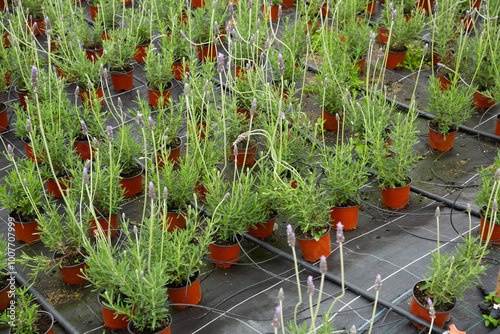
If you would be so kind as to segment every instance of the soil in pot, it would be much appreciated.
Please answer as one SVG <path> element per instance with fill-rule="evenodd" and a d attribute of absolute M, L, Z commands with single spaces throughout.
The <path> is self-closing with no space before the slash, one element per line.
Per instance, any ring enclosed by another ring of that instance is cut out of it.
<path fill-rule="evenodd" d="M 209 245 L 210 255 L 210 261 L 214 263 L 218 267 L 229 267 L 233 264 L 238 262 L 240 246 L 239 242 L 241 239 L 240 235 L 237 240 L 233 238 L 229 240 L 221 240 L 216 238 L 213 243 Z"/>
<path fill-rule="evenodd" d="M 131 320 L 129 323 L 127 327 L 128 332 L 131 334 L 169 334 L 171 333 L 170 328 L 171 328 L 172 320 L 170 316 L 168 316 L 168 318 L 161 321 L 157 322 L 158 328 L 154 330 L 151 330 L 147 328 L 144 330 L 139 330 L 135 327 L 133 322 Z"/>
<path fill-rule="evenodd" d="M 416 283 L 412 291 L 413 296 L 411 305 L 410 310 L 411 313 L 431 323 L 431 321 L 428 308 L 423 305 L 428 305 L 427 300 L 428 296 L 420 288 L 424 283 L 423 281 Z M 435 305 L 436 317 L 434 321 L 434 325 L 442 328 L 449 317 L 451 313 L 455 307 L 456 303 L 444 305 Z M 414 325 L 420 329 L 423 329 L 423 327 L 413 322 Z"/>
<path fill-rule="evenodd" d="M 129 320 L 127 316 L 122 314 L 117 315 L 115 310 L 109 308 L 103 304 L 104 298 L 100 295 L 104 293 L 104 290 L 98 294 L 98 301 L 101 307 L 102 312 L 103 316 L 103 320 L 105 327 L 113 330 L 122 329 L 126 329 L 130 320 Z M 121 298 L 122 301 L 125 297 L 123 294 Z"/>
<path fill-rule="evenodd" d="M 381 188 L 382 205 L 390 208 L 394 210 L 401 209 L 405 207 L 409 204 L 409 198 L 411 182 L 411 178 L 407 178 L 407 183 L 394 188 Z"/>
<path fill-rule="evenodd" d="M 257 152 L 257 142 L 251 139 L 248 143 L 248 149 L 247 146 L 247 140 L 241 141 L 243 142 L 238 143 L 237 148 L 237 152 L 234 151 L 234 146 L 230 147 L 232 161 L 239 167 L 252 165 L 255 163 Z"/>
<path fill-rule="evenodd" d="M 275 209 L 270 209 L 269 213 L 268 218 L 264 223 L 256 223 L 254 228 L 250 226 L 247 233 L 252 236 L 258 238 L 263 239 L 268 237 L 272 234 L 274 227 L 275 221 L 277 217 L 278 213 Z"/>
<path fill-rule="evenodd" d="M 358 220 L 359 210 L 359 204 L 354 202 L 355 201 L 351 201 L 344 206 L 336 206 L 331 208 L 330 213 L 330 226 L 335 227 L 340 221 L 344 226 L 344 230 L 349 230 L 356 229 Z"/>
<path fill-rule="evenodd" d="M 114 90 L 119 91 L 126 91 L 131 89 L 134 87 L 133 68 L 131 65 L 123 70 L 123 72 L 110 72 L 112 82 Z"/>
<path fill-rule="evenodd" d="M 143 187 L 142 182 L 142 177 L 144 169 L 141 165 L 137 164 L 125 173 L 120 174 L 121 179 L 119 183 L 124 191 L 124 197 L 129 198 L 141 193 Z"/>
<path fill-rule="evenodd" d="M 86 279 L 81 277 L 82 272 L 86 270 L 87 265 L 85 262 L 85 256 L 88 255 L 84 249 L 82 249 L 81 252 L 77 250 L 70 250 L 67 254 L 63 254 L 56 252 L 53 253 L 53 260 L 58 260 L 62 259 L 61 265 L 59 267 L 59 271 L 64 282 L 71 285 L 75 285 L 80 284 L 86 282 Z"/>
<path fill-rule="evenodd" d="M 453 146 L 454 140 L 457 132 L 456 128 L 450 130 L 449 134 L 443 134 L 440 130 L 439 124 L 433 122 L 429 122 L 429 146 L 433 149 L 435 149 L 441 152 L 450 151 Z"/>
<path fill-rule="evenodd" d="M 331 254 L 330 231 L 330 225 L 327 226 L 327 231 L 322 235 L 318 241 L 315 240 L 310 232 L 303 232 L 298 226 L 295 230 L 295 234 L 304 259 L 310 262 L 314 262 L 318 260 L 323 256 L 327 257 Z M 317 227 L 314 231 L 319 232 L 325 229 L 325 227 Z"/>
<path fill-rule="evenodd" d="M 43 311 L 38 311 L 38 318 L 36 322 L 35 321 L 35 326 L 38 330 L 37 333 L 42 334 L 53 334 L 55 333 L 53 327 L 55 321 L 54 320 L 53 316 L 49 312 Z M 11 334 L 12 334 L 16 333 L 15 329 L 11 328 L 9 332 Z"/>
<path fill-rule="evenodd" d="M 198 270 L 187 282 L 179 284 L 173 284 L 167 285 L 167 291 L 171 302 L 175 308 L 180 309 L 184 309 L 192 305 L 197 305 L 201 299 L 201 293 L 200 282 L 199 278 L 200 274 Z"/>
<path fill-rule="evenodd" d="M 170 144 L 170 146 L 166 148 L 166 151 L 170 149 L 170 153 L 165 152 L 165 154 L 168 154 L 167 160 L 172 162 L 177 163 L 179 159 L 182 143 L 181 138 L 177 137 L 173 139 L 173 140 Z M 158 151 L 156 157 L 156 162 L 158 166 L 162 167 L 165 165 L 164 160 L 164 158 L 161 152 L 162 151 Z"/>

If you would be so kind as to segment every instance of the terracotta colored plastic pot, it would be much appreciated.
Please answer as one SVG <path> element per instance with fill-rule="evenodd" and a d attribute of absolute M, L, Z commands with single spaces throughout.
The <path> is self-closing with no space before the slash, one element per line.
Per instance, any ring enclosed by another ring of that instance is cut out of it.
<path fill-rule="evenodd" d="M 95 149 L 91 144 L 89 141 L 85 140 L 83 141 L 75 140 L 74 143 L 75 150 L 78 156 L 83 160 L 94 160 L 95 156 Z"/>
<path fill-rule="evenodd" d="M 96 237 L 99 233 L 98 229 L 97 224 L 102 227 L 103 233 L 107 236 L 108 236 L 108 232 L 110 237 L 112 237 L 117 234 L 118 226 L 118 214 L 114 214 L 110 219 L 108 217 L 104 218 L 98 218 L 97 221 L 93 219 L 89 221 L 90 225 L 90 229 L 91 235 L 92 237 Z"/>
<path fill-rule="evenodd" d="M 488 234 L 491 228 L 492 230 L 490 238 L 489 243 L 490 244 L 500 245 L 500 225 L 494 224 L 493 225 L 488 221 L 485 220 L 481 211 L 480 230 L 480 232 L 481 240 L 486 241 L 488 238 Z"/>
<path fill-rule="evenodd" d="M 32 161 L 38 163 L 42 161 L 40 157 L 40 156 L 35 157 L 34 150 L 33 152 L 33 147 L 28 143 L 23 140 L 24 145 L 27 157 Z"/>
<path fill-rule="evenodd" d="M 185 309 L 185 308 L 193 305 L 197 305 L 201 299 L 201 291 L 199 277 L 200 275 L 198 271 L 195 275 L 195 280 L 183 287 L 178 288 L 176 287 L 167 287 L 167 291 L 171 303 L 174 304 L 173 306 L 178 309 Z"/>
<path fill-rule="evenodd" d="M 496 122 L 495 135 L 500 136 L 500 113 L 496 118 Z"/>
<path fill-rule="evenodd" d="M 9 32 L 7 30 L 5 33 L 4 31 L 3 38 L 3 45 L 6 49 L 7 48 L 10 46 Z"/>
<path fill-rule="evenodd" d="M 430 126 L 429 127 L 429 146 L 433 149 L 435 149 L 441 152 L 450 151 L 453 146 L 454 141 L 457 131 L 452 132 L 447 134 L 446 135 L 436 131 Z"/>
<path fill-rule="evenodd" d="M 43 17 L 42 19 L 32 20 L 28 19 L 26 22 L 27 28 L 27 32 L 29 33 L 33 32 L 34 35 L 43 35 L 45 32 L 45 23 Z M 34 28 L 35 22 L 36 24 L 36 28 Z"/>
<path fill-rule="evenodd" d="M 0 10 L 5 10 L 6 8 L 6 2 L 4 0 L 0 0 Z"/>
<path fill-rule="evenodd" d="M 149 104 L 154 107 L 156 108 L 160 105 L 162 107 L 171 103 L 171 99 L 170 101 L 172 85 L 169 81 L 168 83 L 164 90 L 162 91 L 150 89 L 148 85 L 148 92 Z M 160 98 L 163 98 L 163 102 L 161 105 L 159 103 Z"/>
<path fill-rule="evenodd" d="M 93 20 L 95 20 L 98 13 L 99 9 L 97 6 L 91 5 L 89 2 L 88 4 L 89 8 L 92 21 Z"/>
<path fill-rule="evenodd" d="M 172 65 L 172 72 L 171 72 L 175 79 L 180 80 L 184 79 L 186 71 L 187 72 L 189 72 L 189 66 L 186 60 L 185 64 L 184 66 L 182 62 L 174 62 Z"/>
<path fill-rule="evenodd" d="M 411 313 L 431 323 L 430 313 L 429 315 L 429 309 L 423 306 L 415 297 L 415 291 L 420 288 L 417 287 L 425 282 L 420 281 L 413 287 L 412 292 L 412 301 L 410 309 L 410 313 Z M 446 312 L 435 312 L 436 316 L 434 320 L 434 326 L 442 328 L 449 317 L 451 312 L 452 312 L 456 305 L 456 301 L 453 309 Z M 422 329 L 424 327 L 412 322 L 418 329 Z"/>
<path fill-rule="evenodd" d="M 88 108 L 92 108 L 94 101 L 92 100 L 93 96 L 91 96 L 91 92 L 89 91 L 79 90 L 79 93 L 82 104 Z M 104 95 L 102 87 L 99 87 L 95 92 L 96 96 L 99 101 L 99 104 L 102 106 L 104 103 Z"/>
<path fill-rule="evenodd" d="M 30 222 L 18 222 L 14 221 L 14 229 L 17 241 L 22 241 L 26 243 L 30 243 L 36 241 L 40 239 L 40 235 L 36 234 L 40 232 L 38 228 L 38 222 L 34 220 Z"/>
<path fill-rule="evenodd" d="M 212 61 L 216 59 L 217 55 L 217 49 L 216 45 L 211 45 L 207 46 L 197 46 L 198 54 L 198 59 L 203 62 Z"/>
<path fill-rule="evenodd" d="M 279 9 L 279 5 L 274 5 L 270 6 L 270 13 L 266 11 L 268 6 L 261 5 L 261 10 L 263 14 L 266 19 L 270 19 L 272 21 L 278 20 Z"/>
<path fill-rule="evenodd" d="M 364 73 L 366 64 L 366 57 L 355 63 L 355 65 L 358 69 L 358 74 Z"/>
<path fill-rule="evenodd" d="M 228 246 L 224 246 L 213 244 L 213 243 L 209 245 L 210 257 L 210 261 L 214 263 L 218 267 L 229 267 L 233 264 L 238 262 L 239 257 L 240 245 L 238 241 L 237 243 Z"/>
<path fill-rule="evenodd" d="M 250 120 L 251 118 L 251 114 L 250 110 L 237 107 L 237 113 L 244 115 L 246 120 Z"/>
<path fill-rule="evenodd" d="M 192 6 L 195 8 L 204 8 L 205 6 L 205 0 L 192 0 Z"/>
<path fill-rule="evenodd" d="M 314 262 L 318 260 L 323 256 L 327 257 L 331 254 L 330 231 L 330 225 L 328 225 L 328 231 L 317 241 L 313 239 L 303 239 L 296 237 L 304 259 L 310 262 Z M 295 230 L 295 234 L 297 235 L 296 230 L 297 232 L 298 226 Z"/>
<path fill-rule="evenodd" d="M 80 277 L 85 270 L 89 266 L 84 262 L 80 263 L 70 266 L 60 266 L 59 271 L 61 275 L 63 281 L 68 284 L 75 285 L 83 283 L 87 281 L 85 278 Z M 57 259 L 56 258 L 57 251 L 53 253 L 53 260 Z"/>
<path fill-rule="evenodd" d="M 11 291 L 11 286 L 10 281 L 7 281 L 7 285 L 1 290 L 0 291 L 0 311 L 1 311 L 8 307 L 10 303 L 11 297 L 10 299 L 11 294 L 9 294 L 10 289 Z M 6 274 L 9 275 L 10 277 L 10 274 Z"/>
<path fill-rule="evenodd" d="M 123 190 L 124 188 L 124 197 L 129 198 L 141 193 L 143 187 L 142 183 L 144 168 L 142 167 L 141 171 L 136 175 L 135 176 L 127 177 L 122 178 L 119 182 Z"/>
<path fill-rule="evenodd" d="M 196 133 L 195 135 L 199 137 L 201 139 L 205 139 L 208 132 L 207 126 L 206 122 L 197 122 L 196 125 Z"/>
<path fill-rule="evenodd" d="M 208 191 L 204 185 L 198 181 L 195 186 L 194 191 L 197 195 L 199 200 L 205 201 L 204 200 L 206 199 L 206 195 L 208 192 Z"/>
<path fill-rule="evenodd" d="M 404 51 L 394 52 L 389 50 L 386 63 L 386 68 L 391 69 L 400 69 L 402 64 L 404 63 L 408 49 L 406 46 Z"/>
<path fill-rule="evenodd" d="M 323 5 L 320 11 L 322 17 L 327 17 L 329 15 L 329 11 L 327 3 L 323 3 Z"/>
<path fill-rule="evenodd" d="M 464 31 L 471 31 L 474 26 L 474 21 L 472 16 L 467 17 L 469 18 L 463 17 L 460 18 L 460 22 L 462 23 L 462 28 L 463 26 Z"/>
<path fill-rule="evenodd" d="M 172 319 L 170 315 L 169 318 L 169 324 L 166 328 L 158 330 L 157 332 L 153 333 L 154 334 L 171 334 L 171 329 Z M 130 334 L 135 334 L 142 333 L 144 332 L 138 332 L 134 331 L 133 321 L 130 321 L 127 327 L 127 329 Z"/>
<path fill-rule="evenodd" d="M 233 145 L 230 149 L 231 151 L 231 156 L 233 163 L 240 167 L 245 166 L 252 165 L 255 163 L 257 152 L 257 145 L 252 146 L 254 147 L 248 147 L 248 149 L 238 149 L 237 153 L 235 154 Z"/>
<path fill-rule="evenodd" d="M 443 75 L 443 70 L 440 68 L 438 68 L 438 70 L 436 72 L 438 79 L 440 83 L 440 90 L 443 91 L 448 90 L 452 83 L 448 78 Z"/>
<path fill-rule="evenodd" d="M 379 27 L 377 27 L 378 33 L 377 39 L 380 44 L 385 45 L 387 44 L 389 36 L 389 30 L 385 28 Z"/>
<path fill-rule="evenodd" d="M 307 20 L 307 25 L 304 31 L 305 34 L 310 33 L 311 36 L 315 30 L 316 31 L 318 29 L 321 22 L 319 20 L 315 21 L 310 21 L 312 20 L 308 21 Z M 343 41 L 345 40 L 340 40 Z"/>
<path fill-rule="evenodd" d="M 181 212 L 167 212 L 165 217 L 164 212 L 161 212 L 162 220 L 162 225 L 164 228 L 167 227 L 167 231 L 171 232 L 175 230 L 176 229 L 184 229 L 186 226 L 186 221 L 185 217 L 187 216 L 187 209 L 186 209 Z"/>
<path fill-rule="evenodd" d="M 7 107 L 7 105 L 3 103 L 0 103 L 0 132 L 7 130 L 8 126 Z"/>
<path fill-rule="evenodd" d="M 177 147 L 171 148 L 170 152 L 167 159 L 169 161 L 176 163 L 179 161 L 182 144 L 182 142 L 179 138 L 180 143 Z M 163 167 L 165 163 L 164 162 L 163 157 L 160 151 L 157 154 L 156 158 L 156 162 L 158 166 Z"/>
<path fill-rule="evenodd" d="M 70 187 L 70 180 L 71 176 L 67 176 L 59 178 L 57 180 L 53 179 L 50 179 L 46 180 L 46 185 L 48 193 L 53 196 L 57 198 L 60 198 L 64 196 L 62 195 L 67 193 L 67 188 Z M 58 188 L 60 187 L 61 189 Z"/>
<path fill-rule="evenodd" d="M 87 59 L 95 63 L 95 61 L 99 58 L 103 56 L 104 49 L 90 50 L 92 49 L 87 49 L 85 50 L 87 58 Z"/>
<path fill-rule="evenodd" d="M 44 311 L 39 311 L 37 312 L 39 317 L 42 316 L 48 317 L 50 320 L 51 325 L 50 326 L 47 330 L 42 333 L 41 332 L 38 334 L 54 334 L 54 328 L 53 328 L 55 321 L 51 313 Z M 14 328 L 12 328 L 9 330 L 9 334 L 13 334 L 16 333 Z"/>
<path fill-rule="evenodd" d="M 284 8 L 289 8 L 293 7 L 294 3 L 294 0 L 283 0 L 281 6 Z"/>
<path fill-rule="evenodd" d="M 19 99 L 20 105 L 25 111 L 27 107 L 27 100 L 31 100 L 31 98 L 28 93 L 28 91 L 23 91 L 17 89 L 19 88 L 15 87 L 15 90 L 17 94 Z"/>
<path fill-rule="evenodd" d="M 368 3 L 367 2 L 366 9 L 366 15 L 370 16 L 376 13 L 376 7 L 377 1 L 375 0 Z"/>
<path fill-rule="evenodd" d="M 419 0 L 421 1 L 417 1 L 415 5 L 417 7 L 422 8 L 427 15 L 431 13 L 433 6 L 433 4 L 434 0 Z"/>
<path fill-rule="evenodd" d="M 478 91 L 476 91 L 473 96 L 473 102 L 476 107 L 482 109 L 488 109 L 494 105 L 495 105 L 495 100 L 492 100 L 487 97 L 480 92 Z"/>
<path fill-rule="evenodd" d="M 393 188 L 381 188 L 382 205 L 385 207 L 388 207 L 394 210 L 401 209 L 405 207 L 409 204 L 409 197 L 410 193 L 411 179 L 410 179 L 409 183 L 404 186 Z"/>
<path fill-rule="evenodd" d="M 343 122 L 343 118 L 342 115 L 339 115 L 340 118 L 337 122 L 336 115 L 328 112 L 323 109 L 322 108 L 322 112 L 321 116 L 324 121 L 323 126 L 324 129 L 329 130 L 335 132 L 339 131 Z"/>
<path fill-rule="evenodd" d="M 478 11 L 481 3 L 481 0 L 471 0 L 471 6 L 472 8 L 476 8 Z"/>
<path fill-rule="evenodd" d="M 145 58 L 147 54 L 147 50 L 149 47 L 149 42 L 148 44 L 138 45 L 136 48 L 136 53 L 133 59 L 140 63 L 144 63 L 145 62 Z"/>
<path fill-rule="evenodd" d="M 100 295 L 104 293 L 104 289 L 98 294 L 97 298 L 102 310 L 104 326 L 110 329 L 114 330 L 123 329 L 127 328 L 129 321 L 130 321 L 126 315 L 121 314 L 117 315 L 115 310 L 111 309 L 104 305 L 101 299 Z"/>
<path fill-rule="evenodd" d="M 349 230 L 356 229 L 358 220 L 359 210 L 359 204 L 353 206 L 347 207 L 332 207 L 330 211 L 330 225 L 335 228 L 340 221 L 344 226 L 344 230 Z"/>
<path fill-rule="evenodd" d="M 133 68 L 130 71 L 122 73 L 118 72 L 112 72 L 110 73 L 113 86 L 114 90 L 119 91 L 126 91 L 131 89 L 134 87 Z"/>
<path fill-rule="evenodd" d="M 263 225 L 259 224 L 255 224 L 255 227 L 249 227 L 247 233 L 252 236 L 258 238 L 263 239 L 269 237 L 273 232 L 275 221 L 277 217 L 277 215 L 263 223 Z"/>
<path fill-rule="evenodd" d="M 74 82 L 74 78 L 68 78 L 68 73 L 64 71 L 58 66 L 56 64 L 56 70 L 59 77 L 62 81 L 66 81 L 66 82 L 70 83 Z"/>

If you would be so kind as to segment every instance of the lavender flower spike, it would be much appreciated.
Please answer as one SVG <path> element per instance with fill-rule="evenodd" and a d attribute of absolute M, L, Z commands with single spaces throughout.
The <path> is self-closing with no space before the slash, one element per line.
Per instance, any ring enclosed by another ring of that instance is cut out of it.
<path fill-rule="evenodd" d="M 293 248 L 294 246 L 295 248 L 295 241 L 296 241 L 294 233 L 290 224 L 288 224 L 287 227 L 287 237 L 289 246 Z"/>
<path fill-rule="evenodd" d="M 12 146 L 9 144 L 8 143 L 7 150 L 8 154 L 12 159 L 14 156 L 14 152 Z"/>
<path fill-rule="evenodd" d="M 282 16 L 282 7 L 283 6 L 279 5 L 278 10 L 278 18 L 281 18 Z"/>
<path fill-rule="evenodd" d="M 284 71 L 285 67 L 284 66 L 283 57 L 281 53 L 278 56 L 278 66 L 281 77 L 282 76 L 284 75 Z"/>
<path fill-rule="evenodd" d="M 429 315 L 431 319 L 435 319 L 436 317 L 435 309 L 433 305 L 433 303 L 431 299 L 432 298 L 428 298 L 427 300 L 429 308 Z"/>
<path fill-rule="evenodd" d="M 279 112 L 279 118 L 280 116 L 282 120 L 285 120 L 286 118 L 285 114 L 283 112 Z"/>
<path fill-rule="evenodd" d="M 356 329 L 355 325 L 352 325 L 350 329 L 349 330 L 349 334 L 355 334 L 357 333 L 357 329 Z"/>
<path fill-rule="evenodd" d="M 310 297 L 311 296 L 314 294 L 314 289 L 315 287 L 313 283 L 313 278 L 312 276 L 308 276 L 307 283 L 308 287 L 307 289 L 307 293 Z"/>
<path fill-rule="evenodd" d="M 89 132 L 88 134 L 88 128 L 84 120 L 81 120 L 80 122 L 81 124 L 82 134 L 86 136 L 88 136 Z"/>
<path fill-rule="evenodd" d="M 165 186 L 163 190 L 163 192 L 162 196 L 164 200 L 167 200 L 168 198 L 168 188 Z"/>
<path fill-rule="evenodd" d="M 154 122 L 151 116 L 148 116 L 148 125 L 150 130 L 153 131 L 154 131 Z"/>
<path fill-rule="evenodd" d="M 283 288 L 280 288 L 280 289 L 278 293 L 278 299 L 279 301 L 283 301 L 284 299 L 284 293 Z"/>
<path fill-rule="evenodd" d="M 321 272 L 323 275 L 326 274 L 327 270 L 327 265 L 326 258 L 323 254 L 320 258 L 320 268 Z"/>
<path fill-rule="evenodd" d="M 33 66 L 32 65 L 31 72 L 31 82 L 35 93 L 39 92 L 38 91 L 38 71 L 37 67 Z"/>
<path fill-rule="evenodd" d="M 340 244 L 344 242 L 345 240 L 343 233 L 343 226 L 340 221 L 337 225 L 336 242 Z"/>
<path fill-rule="evenodd" d="M 144 127 L 143 114 L 139 113 L 137 115 L 139 128 L 140 126 L 141 128 Z"/>
<path fill-rule="evenodd" d="M 230 15 L 233 17 L 235 16 L 234 7 L 232 2 L 230 2 L 228 6 L 229 8 Z"/>
<path fill-rule="evenodd" d="M 220 32 L 217 21 L 215 21 L 214 24 L 214 31 L 216 35 L 220 35 Z"/>
<path fill-rule="evenodd" d="M 77 98 L 79 96 L 80 90 L 79 86 L 77 85 L 74 92 L 75 98 Z"/>
<path fill-rule="evenodd" d="M 106 130 L 106 134 L 108 139 L 110 142 L 113 141 L 114 137 L 113 134 L 113 130 L 112 126 L 108 125 Z"/>
<path fill-rule="evenodd" d="M 156 192 L 153 182 L 150 182 L 149 184 L 148 191 L 148 195 L 151 199 L 155 199 L 156 197 Z"/>
<path fill-rule="evenodd" d="M 376 277 L 375 284 L 375 290 L 378 292 L 380 292 L 382 285 L 381 275 L 379 273 Z"/>
<path fill-rule="evenodd" d="M 272 325 L 274 328 L 278 328 L 280 327 L 281 311 L 281 307 L 279 306 L 278 305 L 275 309 L 275 313 L 273 317 L 272 324 Z"/>
<path fill-rule="evenodd" d="M 440 210 L 439 206 L 438 206 L 435 211 L 435 217 L 438 218 L 440 217 Z"/>
<path fill-rule="evenodd" d="M 31 131 L 31 121 L 28 117 L 26 126 L 26 130 L 29 134 Z"/>
<path fill-rule="evenodd" d="M 88 168 L 85 166 L 83 169 L 82 180 L 84 185 L 88 185 L 89 183 Z"/>
<path fill-rule="evenodd" d="M 190 88 L 188 83 L 185 83 L 184 88 L 184 94 L 187 96 L 191 95 L 191 93 Z"/>
<path fill-rule="evenodd" d="M 498 168 L 495 173 L 494 176 L 494 182 L 496 182 L 500 181 L 500 168 Z"/>
<path fill-rule="evenodd" d="M 218 73 L 222 73 L 224 70 L 224 54 L 220 53 L 219 53 L 217 57 L 217 71 Z"/>
<path fill-rule="evenodd" d="M 251 115 L 255 114 L 257 110 L 257 101 L 255 97 L 252 102 L 251 109 L 250 108 Z"/>

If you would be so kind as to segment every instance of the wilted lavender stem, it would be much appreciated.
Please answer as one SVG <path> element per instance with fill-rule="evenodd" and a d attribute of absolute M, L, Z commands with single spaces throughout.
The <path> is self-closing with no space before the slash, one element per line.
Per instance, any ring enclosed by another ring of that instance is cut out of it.
<path fill-rule="evenodd" d="M 295 241 L 296 241 L 294 233 L 291 225 L 289 223 L 287 226 L 287 237 L 289 246 L 293 248 L 295 247 Z"/>

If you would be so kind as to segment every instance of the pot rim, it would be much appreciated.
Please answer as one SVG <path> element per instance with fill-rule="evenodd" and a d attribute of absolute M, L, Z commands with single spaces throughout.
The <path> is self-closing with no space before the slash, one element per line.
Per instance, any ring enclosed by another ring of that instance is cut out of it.
<path fill-rule="evenodd" d="M 82 263 L 74 264 L 76 265 L 66 266 L 60 265 L 60 268 L 65 268 L 63 269 L 71 268 L 75 268 L 79 266 L 85 265 L 86 263 L 84 260 Z M 55 262 L 55 257 L 58 252 L 59 251 L 54 251 L 52 258 Z"/>
<path fill-rule="evenodd" d="M 360 202 L 358 201 L 357 200 L 355 205 L 343 206 L 332 206 L 332 210 L 333 208 L 338 209 L 347 209 L 351 208 L 358 207 L 360 206 Z"/>
<path fill-rule="evenodd" d="M 396 188 L 387 187 L 381 188 L 381 190 L 388 189 L 397 189 L 404 188 L 410 186 L 411 186 L 412 182 L 412 178 L 410 176 L 406 176 L 408 177 L 406 178 L 410 180 L 409 183 L 403 186 L 395 187 Z M 380 182 L 379 183 L 380 185 Z"/>
<path fill-rule="evenodd" d="M 233 244 L 229 245 L 218 245 L 213 242 L 209 245 L 217 246 L 216 247 L 226 248 L 233 247 L 240 244 L 243 238 L 241 234 L 236 234 L 236 236 L 237 242 Z"/>
<path fill-rule="evenodd" d="M 103 295 L 106 290 L 107 289 L 103 289 L 97 294 L 97 298 L 99 305 L 100 303 L 100 306 L 108 310 L 112 311 L 116 311 L 117 310 L 108 307 L 103 304 L 101 300 L 101 295 Z"/>
<path fill-rule="evenodd" d="M 113 71 L 109 70 L 108 72 L 112 75 L 128 75 L 134 71 L 134 66 L 131 62 L 129 65 L 132 69 L 129 71 L 124 72 L 118 71 Z M 131 74 L 130 77 L 133 77 Z"/>
<path fill-rule="evenodd" d="M 428 123 L 428 128 L 433 131 L 440 134 L 446 135 L 450 135 L 455 133 L 458 132 L 458 127 L 453 131 L 446 133 L 447 134 L 438 131 L 432 128 L 431 129 L 431 124 L 429 124 L 433 121 L 431 120 L 429 120 Z"/>
<path fill-rule="evenodd" d="M 2 102 L 0 102 L 0 113 L 6 112 L 8 107 L 6 103 Z M 4 108 L 1 107 L 4 106 Z"/>
<path fill-rule="evenodd" d="M 422 280 L 414 284 L 414 285 L 412 289 L 412 298 L 422 307 L 426 309 L 429 309 L 426 306 L 421 304 L 415 296 L 414 291 L 415 290 L 417 285 L 425 282 Z M 454 305 L 452 309 L 447 311 L 440 311 L 442 312 L 434 311 L 438 314 L 450 313 L 451 312 L 456 308 L 457 304 L 456 298 L 454 296 L 453 301 L 454 299 Z"/>
<path fill-rule="evenodd" d="M 37 223 L 37 220 L 35 219 L 31 221 L 27 222 L 19 222 L 15 220 L 13 216 L 12 218 L 14 219 L 13 222 L 15 224 L 28 224 Z M 9 217 L 11 217 L 10 214 Z"/>
<path fill-rule="evenodd" d="M 172 89 L 173 85 L 170 79 L 167 83 L 167 87 L 163 90 L 163 92 L 167 92 L 167 91 Z M 150 83 L 148 81 L 147 85 L 147 89 L 154 92 L 160 92 L 160 90 L 156 90 L 152 89 L 149 87 Z"/>
<path fill-rule="evenodd" d="M 169 321 L 169 325 L 166 327 L 161 329 L 154 333 L 152 334 L 158 334 L 162 332 L 168 328 L 171 327 L 173 320 L 170 314 L 167 314 Z M 133 332 L 131 326 L 133 325 L 133 321 L 130 321 L 127 326 L 127 328 L 128 332 L 132 334 L 136 334 L 137 333 Z"/>
<path fill-rule="evenodd" d="M 141 167 L 141 171 L 135 175 L 127 177 L 122 177 L 122 179 L 127 180 L 135 178 L 144 173 L 145 167 L 142 165 L 136 162 L 136 166 L 140 166 Z"/>
<path fill-rule="evenodd" d="M 191 281 L 190 282 L 189 278 L 184 282 L 183 282 L 185 285 L 181 287 L 175 287 L 177 288 L 171 287 L 169 287 L 168 283 L 166 286 L 168 290 L 181 290 L 193 285 L 196 281 L 200 279 L 201 273 L 199 269 L 197 269 L 194 273 L 195 279 Z"/>
<path fill-rule="evenodd" d="M 403 51 L 391 51 L 390 46 L 388 52 L 394 54 L 402 54 L 407 53 L 409 49 L 408 48 L 407 46 L 404 46 L 405 50 Z M 385 47 L 384 48 L 385 50 Z"/>
<path fill-rule="evenodd" d="M 295 238 L 298 240 L 305 241 L 316 240 L 313 238 L 314 239 L 309 239 L 301 238 L 295 235 L 297 234 L 295 233 L 298 228 L 300 228 L 300 226 L 296 226 L 294 229 Z M 324 224 L 326 224 L 328 228 L 326 232 L 320 236 L 320 240 L 322 238 L 329 233 L 330 233 L 331 229 L 331 225 L 328 222 Z"/>

